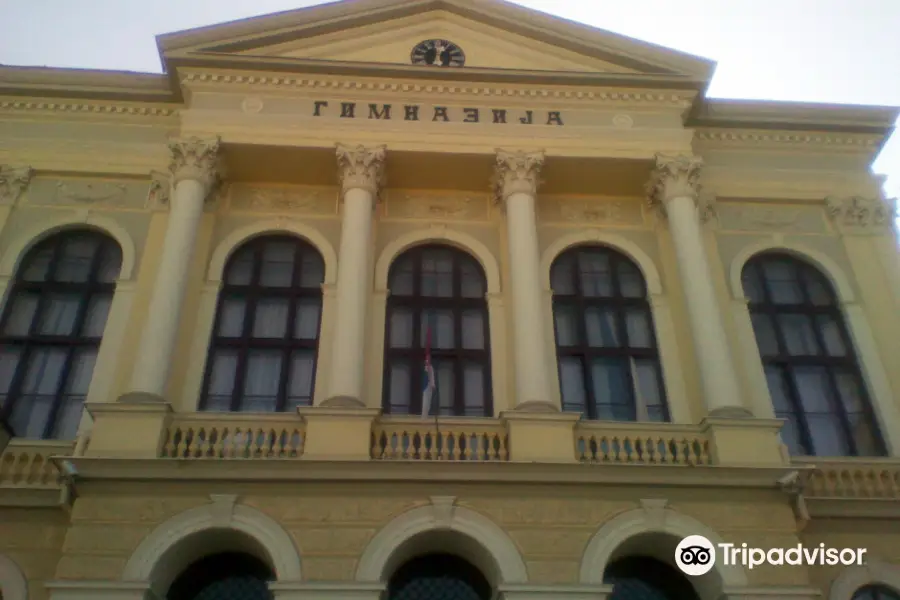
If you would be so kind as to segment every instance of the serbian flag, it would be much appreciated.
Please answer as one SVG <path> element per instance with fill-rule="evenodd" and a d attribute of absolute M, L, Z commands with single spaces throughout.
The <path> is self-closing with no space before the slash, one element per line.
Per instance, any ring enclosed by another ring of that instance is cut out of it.
<path fill-rule="evenodd" d="M 425 376 L 424 381 L 422 403 L 422 418 L 428 418 L 431 413 L 431 406 L 436 387 L 436 383 L 434 370 L 431 359 L 431 330 L 429 325 L 426 329 L 425 352 L 424 372 Z"/>

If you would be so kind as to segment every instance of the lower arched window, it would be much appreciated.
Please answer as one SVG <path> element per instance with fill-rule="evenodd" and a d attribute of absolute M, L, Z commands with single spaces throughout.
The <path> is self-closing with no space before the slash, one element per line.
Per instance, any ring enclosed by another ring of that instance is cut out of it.
<path fill-rule="evenodd" d="M 689 580 L 672 566 L 650 557 L 638 556 L 630 556 L 617 559 L 607 567 L 604 573 L 604 583 L 612 585 L 612 593 L 608 600 L 700 600 Z"/>
<path fill-rule="evenodd" d="M 900 600 L 900 593 L 897 592 L 883 585 L 866 585 L 855 592 L 851 600 Z"/>
<path fill-rule="evenodd" d="M 210 555 L 191 564 L 172 584 L 166 596 L 167 600 L 270 600 L 274 597 L 268 588 L 268 581 L 275 579 L 270 568 L 255 557 L 246 554 L 229 552 Z"/>

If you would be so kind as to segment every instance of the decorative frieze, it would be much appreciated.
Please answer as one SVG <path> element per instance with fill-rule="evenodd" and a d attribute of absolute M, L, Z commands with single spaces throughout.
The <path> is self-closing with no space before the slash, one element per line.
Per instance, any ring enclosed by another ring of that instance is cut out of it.
<path fill-rule="evenodd" d="M 817 206 L 806 206 L 794 204 L 778 204 L 755 202 L 727 202 L 720 199 L 715 208 L 721 230 L 744 231 L 779 231 L 797 233 L 825 233 L 825 226 L 822 210 Z"/>
<path fill-rule="evenodd" d="M 385 164 L 386 160 L 386 146 L 382 145 L 370 149 L 361 145 L 354 147 L 338 143 L 336 147 L 336 153 L 339 177 L 344 193 L 349 189 L 358 188 L 367 190 L 377 197 L 386 182 Z"/>
<path fill-rule="evenodd" d="M 896 201 L 879 198 L 868 198 L 857 196 L 843 198 L 828 197 L 826 203 L 828 214 L 842 231 L 856 233 L 879 233 L 890 226 L 897 215 L 896 206 Z"/>
<path fill-rule="evenodd" d="M 170 174 L 156 171 L 151 172 L 151 180 L 147 196 L 146 207 L 152 210 L 159 211 L 163 210 L 167 207 L 171 195 L 172 181 Z"/>
<path fill-rule="evenodd" d="M 535 196 L 540 182 L 539 175 L 544 162 L 544 151 L 533 152 L 497 150 L 492 185 L 496 201 L 505 201 L 511 194 L 522 193 Z"/>
<path fill-rule="evenodd" d="M 485 220 L 488 216 L 489 197 L 485 194 L 453 192 L 414 191 L 392 190 L 387 193 L 386 208 L 386 217 L 391 218 L 401 218 L 435 220 Z"/>
<path fill-rule="evenodd" d="M 15 203 L 21 194 L 28 186 L 33 172 L 30 167 L 15 167 L 4 165 L 0 165 L 0 205 L 11 205 Z"/>
<path fill-rule="evenodd" d="M 883 139 L 881 135 L 847 134 L 814 134 L 768 131 L 740 130 L 723 130 L 710 129 L 696 131 L 696 140 L 741 145 L 806 145 L 835 146 L 873 148 L 879 145 Z"/>
<path fill-rule="evenodd" d="M 540 221 L 545 222 L 557 222 L 581 225 L 640 225 L 644 223 L 640 199 L 634 198 L 606 198 L 558 197 L 550 196 L 541 198 L 539 205 Z"/>
<path fill-rule="evenodd" d="M 231 191 L 230 208 L 236 211 L 271 212 L 303 214 L 335 214 L 337 210 L 336 203 L 337 198 L 334 188 L 325 187 L 303 186 L 282 187 L 254 186 L 243 184 L 234 184 Z"/>
<path fill-rule="evenodd" d="M 29 111 L 72 112 L 87 114 L 101 114 L 160 117 L 170 117 L 176 115 L 177 109 L 165 108 L 136 103 L 132 105 L 84 101 L 80 102 L 65 102 L 18 100 L 5 100 L 0 102 L 0 110 Z"/>
<path fill-rule="evenodd" d="M 36 177 L 31 181 L 28 197 L 22 202 L 30 206 L 46 206 L 75 207 L 81 209 L 143 209 L 147 201 L 148 185 L 146 180 L 107 180 L 95 178 L 58 178 Z"/>

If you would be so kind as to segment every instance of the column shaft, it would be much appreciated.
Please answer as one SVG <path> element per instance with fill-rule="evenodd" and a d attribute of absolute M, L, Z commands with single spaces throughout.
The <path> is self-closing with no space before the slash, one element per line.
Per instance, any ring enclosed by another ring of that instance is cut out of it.
<path fill-rule="evenodd" d="M 193 256 L 196 237 L 205 201 L 215 179 L 219 141 L 191 140 L 169 144 L 174 157 L 171 168 L 175 184 L 169 203 L 170 209 L 156 276 L 139 345 L 139 349 L 130 385 L 131 394 L 148 395 L 154 400 L 162 400 L 165 395 L 172 357 L 174 355 L 183 303 Z"/>
<path fill-rule="evenodd" d="M 544 160 L 543 153 L 508 152 L 498 151 L 494 178 L 495 192 L 499 200 L 505 202 L 510 263 L 511 299 L 513 318 L 513 358 L 517 409 L 529 411 L 558 411 L 559 407 L 553 402 L 549 384 L 549 370 L 553 366 L 548 356 L 544 333 L 540 265 L 535 209 L 539 172 Z"/>
<path fill-rule="evenodd" d="M 336 310 L 328 400 L 330 404 L 340 403 L 339 399 L 352 400 L 351 405 L 362 400 L 364 372 L 365 324 L 367 302 L 369 253 L 371 241 L 373 198 L 368 189 L 354 188 L 346 191 L 344 198 L 344 211 L 342 223 L 337 282 Z"/>
<path fill-rule="evenodd" d="M 549 403 L 551 396 L 549 386 L 549 362 L 546 356 L 546 344 L 544 338 L 542 299 L 540 280 L 540 265 L 535 214 L 535 198 L 525 193 L 513 193 L 507 200 L 507 219 L 509 254 L 511 266 L 510 273 L 514 330 L 514 362 L 516 377 L 516 405 L 537 403 L 544 404 Z"/>
<path fill-rule="evenodd" d="M 338 144 L 336 153 L 344 203 L 336 292 L 336 316 L 334 320 L 332 355 L 327 394 L 323 406 L 361 408 L 367 404 L 363 391 L 366 330 L 366 312 L 369 300 L 371 235 L 374 204 L 384 180 L 385 146 L 370 149 L 362 146 L 352 147 Z"/>
<path fill-rule="evenodd" d="M 723 314 L 717 298 L 705 246 L 697 195 L 701 160 L 688 157 L 666 157 L 658 155 L 656 168 L 649 186 L 652 202 L 659 205 L 668 219 L 686 303 L 707 411 L 712 416 L 752 416 L 743 403 L 734 362 L 725 327 Z"/>

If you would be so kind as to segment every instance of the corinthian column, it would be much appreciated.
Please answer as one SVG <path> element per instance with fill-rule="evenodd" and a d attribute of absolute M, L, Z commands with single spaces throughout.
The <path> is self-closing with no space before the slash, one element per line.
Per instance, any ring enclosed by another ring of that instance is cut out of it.
<path fill-rule="evenodd" d="M 648 187 L 651 204 L 656 205 L 667 218 L 675 249 L 683 289 L 708 412 L 711 416 L 752 416 L 742 404 L 735 367 L 725 331 L 723 316 L 716 295 L 705 247 L 701 222 L 706 220 L 709 208 L 700 204 L 698 197 L 698 183 L 702 161 L 698 158 L 681 156 L 673 157 L 656 155 L 657 164 Z"/>
<path fill-rule="evenodd" d="M 218 139 L 207 140 L 193 139 L 170 142 L 172 183 L 175 191 L 171 194 L 167 226 L 155 281 L 131 381 L 131 393 L 125 396 L 132 400 L 163 400 L 176 343 L 182 306 L 198 227 L 206 200 L 218 179 L 218 156 L 220 143 Z"/>
<path fill-rule="evenodd" d="M 559 407 L 552 403 L 549 385 L 550 362 L 543 333 L 542 291 L 540 284 L 540 265 L 535 213 L 536 193 L 539 182 L 539 173 L 544 161 L 544 153 L 508 152 L 497 150 L 494 183 L 496 198 L 505 204 L 510 262 L 511 292 L 514 337 L 513 344 L 517 409 L 529 411 L 558 411 Z"/>
<path fill-rule="evenodd" d="M 365 327 L 373 209 L 379 192 L 384 183 L 385 146 L 367 148 L 362 146 L 352 147 L 338 144 L 336 151 L 338 170 L 342 188 L 343 211 L 337 282 L 336 312 L 328 395 L 322 405 L 344 407 L 364 407 L 363 390 Z"/>

